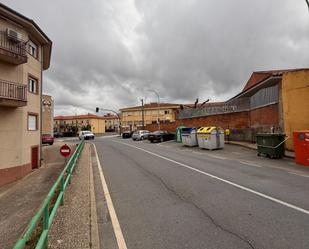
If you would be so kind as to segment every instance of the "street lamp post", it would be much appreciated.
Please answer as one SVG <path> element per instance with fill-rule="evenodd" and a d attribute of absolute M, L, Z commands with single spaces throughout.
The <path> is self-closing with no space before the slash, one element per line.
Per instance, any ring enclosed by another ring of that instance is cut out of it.
<path fill-rule="evenodd" d="M 100 109 L 104 111 L 107 111 L 115 113 L 118 119 L 118 123 L 119 135 L 121 135 L 121 123 L 119 114 L 115 111 L 113 110 L 102 108 L 100 107 L 96 107 L 96 113 L 99 113 Z"/>
<path fill-rule="evenodd" d="M 142 107 L 142 129 L 144 130 L 145 129 L 144 118 L 144 99 L 141 99 Z"/>
<path fill-rule="evenodd" d="M 157 117 L 158 129 L 160 132 L 160 118 L 159 120 L 160 114 L 160 97 L 158 92 L 154 90 L 150 89 L 147 90 L 150 92 L 151 92 L 155 93 L 158 99 L 158 110 Z"/>

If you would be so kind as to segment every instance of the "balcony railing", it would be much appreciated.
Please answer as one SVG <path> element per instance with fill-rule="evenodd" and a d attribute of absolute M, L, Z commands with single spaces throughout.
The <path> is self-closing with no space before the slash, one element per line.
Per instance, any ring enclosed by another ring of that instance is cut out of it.
<path fill-rule="evenodd" d="M 27 43 L 23 41 L 15 41 L 10 39 L 5 31 L 0 31 L 0 55 L 1 59 L 14 64 L 19 64 L 26 63 L 27 61 L 27 56 L 26 45 Z"/>
<path fill-rule="evenodd" d="M 14 107 L 25 106 L 27 102 L 27 86 L 19 83 L 4 81 L 5 80 L 0 80 L 0 106 L 12 106 Z"/>

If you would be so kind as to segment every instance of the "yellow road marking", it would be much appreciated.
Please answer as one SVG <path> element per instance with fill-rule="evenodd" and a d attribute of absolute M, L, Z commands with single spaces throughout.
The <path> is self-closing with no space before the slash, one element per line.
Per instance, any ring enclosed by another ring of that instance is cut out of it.
<path fill-rule="evenodd" d="M 124 238 L 120 224 L 115 210 L 114 207 L 111 197 L 102 169 L 95 144 L 91 143 L 93 144 L 96 156 L 97 162 L 98 167 L 101 181 L 105 198 L 106 200 L 108 209 L 112 223 L 114 231 L 118 246 L 119 249 L 127 249 L 126 243 Z"/>

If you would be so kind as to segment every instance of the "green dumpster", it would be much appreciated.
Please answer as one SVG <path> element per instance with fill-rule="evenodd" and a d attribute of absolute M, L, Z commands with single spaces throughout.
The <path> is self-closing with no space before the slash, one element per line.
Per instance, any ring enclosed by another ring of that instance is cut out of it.
<path fill-rule="evenodd" d="M 259 133 L 256 135 L 256 139 L 258 148 L 258 156 L 263 155 L 265 155 L 270 158 L 282 158 L 284 155 L 285 150 L 284 146 L 285 138 L 285 134 L 277 133 Z"/>
<path fill-rule="evenodd" d="M 187 128 L 184 126 L 180 126 L 176 128 L 176 142 L 182 143 L 180 142 L 182 142 L 182 138 L 181 134 L 182 128 Z"/>

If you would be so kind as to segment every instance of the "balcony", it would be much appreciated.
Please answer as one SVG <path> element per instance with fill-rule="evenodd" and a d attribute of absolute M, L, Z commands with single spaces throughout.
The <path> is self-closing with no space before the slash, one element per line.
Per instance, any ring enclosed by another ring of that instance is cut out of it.
<path fill-rule="evenodd" d="M 27 62 L 26 43 L 27 42 L 22 41 L 18 41 L 10 39 L 5 31 L 0 31 L 0 60 L 13 64 L 17 65 L 22 64 Z"/>
<path fill-rule="evenodd" d="M 13 107 L 19 107 L 26 106 L 27 104 L 27 86 L 19 83 L 11 82 L 0 80 L 0 106 Z"/>

